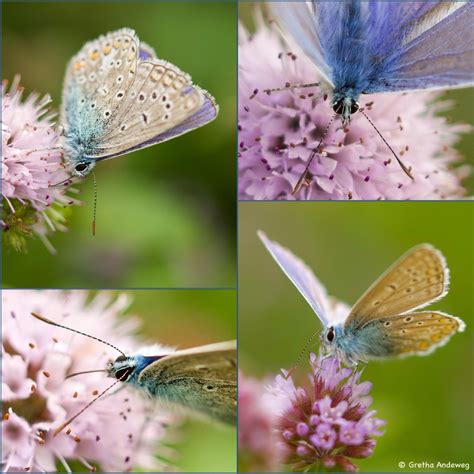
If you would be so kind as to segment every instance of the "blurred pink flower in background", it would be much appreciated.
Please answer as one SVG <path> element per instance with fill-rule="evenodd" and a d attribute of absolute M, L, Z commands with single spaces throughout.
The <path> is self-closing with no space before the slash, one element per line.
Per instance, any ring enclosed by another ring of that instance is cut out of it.
<path fill-rule="evenodd" d="M 103 291 L 91 299 L 86 292 L 39 291 L 27 290 L 3 290 L 2 301 L 3 348 L 2 369 L 2 395 L 3 409 L 2 432 L 2 472 L 15 471 L 56 471 L 57 462 L 65 472 L 70 470 L 69 462 L 78 462 L 89 470 L 101 469 L 105 471 L 126 471 L 138 468 L 161 471 L 167 467 L 153 454 L 168 454 L 160 443 L 168 432 L 167 426 L 176 421 L 174 417 L 156 408 L 151 422 L 147 422 L 147 401 L 132 390 L 126 388 L 106 399 L 99 399 L 57 436 L 53 437 L 53 430 L 77 412 L 113 382 L 102 373 L 87 374 L 65 379 L 67 374 L 79 371 L 104 368 L 107 360 L 116 358 L 117 354 L 110 348 L 94 340 L 46 324 L 33 318 L 30 313 L 34 311 L 54 320 L 111 342 L 126 351 L 136 348 L 138 342 L 132 335 L 138 325 L 134 317 L 118 318 L 129 307 L 125 294 L 115 299 Z"/>
<path fill-rule="evenodd" d="M 403 171 L 374 129 L 360 113 L 355 113 L 349 126 L 344 129 L 339 118 L 334 121 L 322 144 L 322 152 L 317 155 L 309 168 L 312 178 L 310 186 L 293 195 L 292 191 L 334 113 L 329 100 L 318 87 L 276 92 L 267 95 L 263 89 L 283 87 L 287 84 L 317 83 L 318 78 L 313 64 L 295 44 L 285 44 L 278 30 L 271 26 L 266 26 L 260 14 L 255 34 L 250 35 L 241 25 L 239 53 L 239 146 L 238 165 L 239 173 L 239 198 L 243 200 L 289 200 L 296 199 L 319 200 L 359 199 L 372 200 L 445 199 L 456 198 L 465 194 L 461 182 L 471 171 L 467 166 L 453 167 L 461 159 L 452 147 L 459 139 L 459 133 L 471 130 L 468 126 L 448 123 L 447 119 L 437 114 L 450 108 L 450 102 L 435 102 L 442 94 L 438 92 L 388 93 L 361 97 L 361 105 L 406 166 L 412 168 L 413 182 Z"/>
<path fill-rule="evenodd" d="M 20 208 L 25 206 L 35 211 L 35 216 L 31 230 L 40 237 L 51 251 L 53 250 L 45 235 L 56 230 L 66 231 L 65 220 L 59 209 L 79 202 L 67 195 L 66 191 L 75 192 L 64 185 L 55 185 L 68 179 L 69 175 L 63 165 L 61 152 L 58 148 L 59 132 L 53 121 L 54 114 L 49 113 L 47 106 L 51 100 L 48 94 L 41 98 L 35 92 L 22 101 L 23 89 L 19 85 L 19 79 L 17 75 L 8 91 L 6 80 L 2 85 L 2 194 L 4 210 L 3 227 L 5 232 L 13 230 L 9 228 Z M 6 218 L 5 212 L 10 219 Z"/>
<path fill-rule="evenodd" d="M 286 452 L 283 462 L 288 465 L 295 471 L 334 469 L 352 472 L 358 468 L 349 458 L 365 458 L 372 455 L 376 443 L 373 437 L 384 434 L 379 430 L 386 422 L 375 417 L 375 410 L 368 410 L 373 399 L 368 395 L 373 385 L 369 382 L 360 382 L 361 373 L 355 368 L 347 368 L 341 367 L 340 361 L 333 357 L 324 357 L 311 354 L 310 359 L 311 370 L 310 375 L 311 386 L 297 386 L 287 372 L 277 376 L 274 383 L 268 390 L 270 395 L 265 400 L 274 399 L 274 406 L 278 407 L 278 427 L 279 439 L 285 444 Z"/>
<path fill-rule="evenodd" d="M 282 458 L 281 451 L 284 447 L 283 443 L 278 443 L 276 430 L 278 418 L 274 406 L 265 399 L 266 393 L 264 382 L 239 374 L 239 382 L 238 398 L 239 414 L 238 425 L 239 467 L 246 472 L 268 472 L 276 470 Z"/>

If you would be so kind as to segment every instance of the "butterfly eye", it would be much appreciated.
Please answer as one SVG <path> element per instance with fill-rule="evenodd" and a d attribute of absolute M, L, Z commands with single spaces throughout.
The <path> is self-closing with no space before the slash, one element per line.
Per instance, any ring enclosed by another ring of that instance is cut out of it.
<path fill-rule="evenodd" d="M 335 336 L 334 331 L 332 327 L 330 327 L 327 332 L 326 337 L 329 343 L 333 341 Z"/>
<path fill-rule="evenodd" d="M 360 108 L 359 104 L 355 101 L 352 101 L 351 106 L 350 114 L 351 113 L 352 114 L 356 113 L 359 109 Z"/>
<path fill-rule="evenodd" d="M 88 168 L 88 164 L 86 163 L 80 163 L 75 166 L 75 170 L 79 172 L 83 172 Z"/>
<path fill-rule="evenodd" d="M 131 372 L 131 369 L 129 368 L 124 368 L 120 369 L 114 374 L 116 379 L 120 380 L 125 381 L 127 380 Z"/>

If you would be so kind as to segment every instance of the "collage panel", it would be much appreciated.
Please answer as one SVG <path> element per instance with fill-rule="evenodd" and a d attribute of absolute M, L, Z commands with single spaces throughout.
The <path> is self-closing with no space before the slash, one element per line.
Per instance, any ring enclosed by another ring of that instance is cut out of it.
<path fill-rule="evenodd" d="M 2 5 L 3 47 L 4 102 L 3 117 L 5 137 L 2 183 L 4 200 L 3 215 L 4 285 L 11 287 L 53 288 L 192 287 L 235 287 L 235 144 L 237 9 L 236 2 L 155 2 L 37 2 L 13 2 Z"/>
<path fill-rule="evenodd" d="M 383 2 L 258 1 L 241 3 L 239 10 L 238 193 L 240 200 L 440 200 L 465 198 L 473 195 L 472 158 L 474 117 L 472 113 L 474 73 L 473 2 Z"/>
<path fill-rule="evenodd" d="M 470 323 L 474 308 L 472 289 L 474 210 L 470 202 L 434 203 L 239 203 L 239 472 L 303 471 L 420 472 L 469 470 L 472 465 L 473 373 L 474 356 Z"/>
<path fill-rule="evenodd" d="M 3 372 L 2 471 L 25 472 L 127 472 L 177 471 L 182 472 L 235 472 L 236 435 L 236 292 L 224 290 L 69 291 L 51 290 L 4 290 L 2 294 Z"/>

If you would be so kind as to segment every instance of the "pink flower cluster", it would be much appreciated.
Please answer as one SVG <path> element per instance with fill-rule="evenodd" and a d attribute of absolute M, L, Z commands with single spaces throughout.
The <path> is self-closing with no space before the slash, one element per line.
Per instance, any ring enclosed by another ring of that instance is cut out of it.
<path fill-rule="evenodd" d="M 2 366 L 2 395 L 3 409 L 2 432 L 2 472 L 16 471 L 55 472 L 58 462 L 64 471 L 70 471 L 70 461 L 79 462 L 88 470 L 126 471 L 138 468 L 157 470 L 166 467 L 153 455 L 163 449 L 157 445 L 167 433 L 167 426 L 175 420 L 166 412 L 154 410 L 152 423 L 147 421 L 146 400 L 128 388 L 96 401 L 63 431 L 53 437 L 53 431 L 112 383 L 103 373 L 87 374 L 66 379 L 66 375 L 80 371 L 105 368 L 106 361 L 117 356 L 112 349 L 88 338 L 48 325 L 33 318 L 29 313 L 37 312 L 56 321 L 106 339 L 125 350 L 135 349 L 137 341 L 130 335 L 138 324 L 133 317 L 117 318 L 127 309 L 128 301 L 124 294 L 114 300 L 108 293 L 99 293 L 93 298 L 83 291 L 64 292 L 58 291 L 4 290 L 2 297 L 2 327 L 3 331 Z"/>
<path fill-rule="evenodd" d="M 296 45 L 284 43 L 278 30 L 268 25 L 259 17 L 256 32 L 251 35 L 241 26 L 240 33 L 239 62 L 239 150 L 238 159 L 239 181 L 238 187 L 240 200 L 332 200 L 351 199 L 378 200 L 443 199 L 456 198 L 465 194 L 460 181 L 469 174 L 469 167 L 453 167 L 460 159 L 452 146 L 459 140 L 459 133 L 469 130 L 467 126 L 449 123 L 439 113 L 449 108 L 450 103 L 436 101 L 442 94 L 437 92 L 389 93 L 361 97 L 361 106 L 406 166 L 411 169 L 414 181 L 405 174 L 375 130 L 361 113 L 354 113 L 350 125 L 343 127 L 339 117 L 330 126 L 320 149 L 310 166 L 311 184 L 295 194 L 291 193 L 322 137 L 334 113 L 327 95 L 318 87 L 273 92 L 269 95 L 263 90 L 283 87 L 287 84 L 305 84 L 318 82 L 317 73 L 312 63 Z"/>
<path fill-rule="evenodd" d="M 22 100 L 23 90 L 19 85 L 19 77 L 16 77 L 8 91 L 6 80 L 2 85 L 2 196 L 11 213 L 15 213 L 15 205 L 11 200 L 17 200 L 19 204 L 33 207 L 38 213 L 38 219 L 34 229 L 41 237 L 51 230 L 65 230 L 63 216 L 53 207 L 53 203 L 61 207 L 79 203 L 66 194 L 67 186 L 55 184 L 66 181 L 69 176 L 62 162 L 62 153 L 59 148 L 59 133 L 53 122 L 54 114 L 49 113 L 47 107 L 51 100 L 48 94 L 40 99 L 38 94 L 31 94 L 26 100 Z"/>
<path fill-rule="evenodd" d="M 325 469 L 337 469 L 350 472 L 357 471 L 357 466 L 348 458 L 364 458 L 372 455 L 376 443 L 372 436 L 383 435 L 379 428 L 386 423 L 375 417 L 375 410 L 368 410 L 372 400 L 369 394 L 372 384 L 368 382 L 360 382 L 360 372 L 353 368 L 343 368 L 335 357 L 316 357 L 313 353 L 310 358 L 311 370 L 311 385 L 307 387 L 297 387 L 287 373 L 278 376 L 270 391 L 281 407 L 278 428 L 279 435 L 285 446 L 284 463 L 292 466 L 293 470 L 300 471 Z"/>

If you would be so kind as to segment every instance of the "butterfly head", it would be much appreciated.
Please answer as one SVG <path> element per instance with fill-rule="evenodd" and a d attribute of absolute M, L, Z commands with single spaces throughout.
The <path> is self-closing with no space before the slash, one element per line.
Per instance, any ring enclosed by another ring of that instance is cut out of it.
<path fill-rule="evenodd" d="M 341 119 L 344 126 L 350 122 L 351 115 L 357 112 L 360 108 L 359 104 L 356 100 L 349 96 L 345 95 L 346 96 L 339 97 L 335 96 L 333 103 L 333 111 L 337 114 L 341 116 Z"/>
<path fill-rule="evenodd" d="M 110 360 L 106 366 L 106 370 L 109 377 L 112 377 L 123 382 L 127 382 L 131 379 L 134 374 L 137 362 L 135 357 L 131 356 L 119 355 L 114 361 Z"/>

